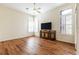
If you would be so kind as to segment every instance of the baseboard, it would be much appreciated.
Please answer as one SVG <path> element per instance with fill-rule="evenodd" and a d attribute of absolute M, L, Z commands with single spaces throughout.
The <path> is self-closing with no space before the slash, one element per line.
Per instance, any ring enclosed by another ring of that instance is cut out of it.
<path fill-rule="evenodd" d="M 0 40 L 0 42 L 7 41 L 18 39 L 29 38 L 30 37 L 34 37 L 32 36 L 22 36 L 20 37 L 12 38 L 10 39 Z"/>
<path fill-rule="evenodd" d="M 70 44 L 75 46 L 75 43 L 65 42 L 66 41 L 55 40 L 57 41 L 65 43 Z"/>

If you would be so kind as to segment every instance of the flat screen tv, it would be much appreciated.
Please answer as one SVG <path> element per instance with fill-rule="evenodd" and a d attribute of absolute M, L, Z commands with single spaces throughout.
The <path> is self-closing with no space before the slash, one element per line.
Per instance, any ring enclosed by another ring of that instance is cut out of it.
<path fill-rule="evenodd" d="M 52 24 L 53 23 L 50 22 L 46 23 L 42 23 L 41 25 L 41 29 L 46 29 L 51 30 Z"/>

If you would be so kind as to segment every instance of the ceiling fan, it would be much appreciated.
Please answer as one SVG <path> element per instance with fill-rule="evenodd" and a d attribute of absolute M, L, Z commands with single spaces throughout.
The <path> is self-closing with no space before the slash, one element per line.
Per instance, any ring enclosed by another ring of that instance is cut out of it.
<path fill-rule="evenodd" d="M 36 7 L 36 3 L 33 3 L 33 6 L 32 10 L 38 13 L 41 13 L 41 10 L 40 12 L 41 8 L 40 7 Z M 30 10 L 32 8 L 26 8 L 26 10 Z"/>

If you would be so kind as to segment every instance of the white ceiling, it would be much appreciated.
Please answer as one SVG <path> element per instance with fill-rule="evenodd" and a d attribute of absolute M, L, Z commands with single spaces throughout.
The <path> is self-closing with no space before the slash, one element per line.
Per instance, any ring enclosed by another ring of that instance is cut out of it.
<path fill-rule="evenodd" d="M 34 7 L 32 3 L 4 3 L 0 4 L 3 5 L 9 8 L 10 8 L 23 12 L 33 15 L 34 15 L 32 8 Z M 43 13 L 58 6 L 62 5 L 62 3 L 37 3 L 36 6 L 38 9 L 40 6 L 40 9 L 41 7 L 40 12 Z M 26 10 L 26 8 L 31 8 L 28 10 Z M 38 14 L 40 13 L 36 13 L 36 15 Z"/>

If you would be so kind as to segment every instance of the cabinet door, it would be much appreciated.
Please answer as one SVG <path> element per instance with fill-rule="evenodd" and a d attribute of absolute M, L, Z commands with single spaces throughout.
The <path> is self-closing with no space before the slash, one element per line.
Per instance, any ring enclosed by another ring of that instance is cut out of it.
<path fill-rule="evenodd" d="M 42 37 L 44 37 L 44 32 L 42 32 Z"/>
<path fill-rule="evenodd" d="M 45 33 L 45 38 L 48 38 L 49 34 L 48 36 L 48 33 Z"/>

